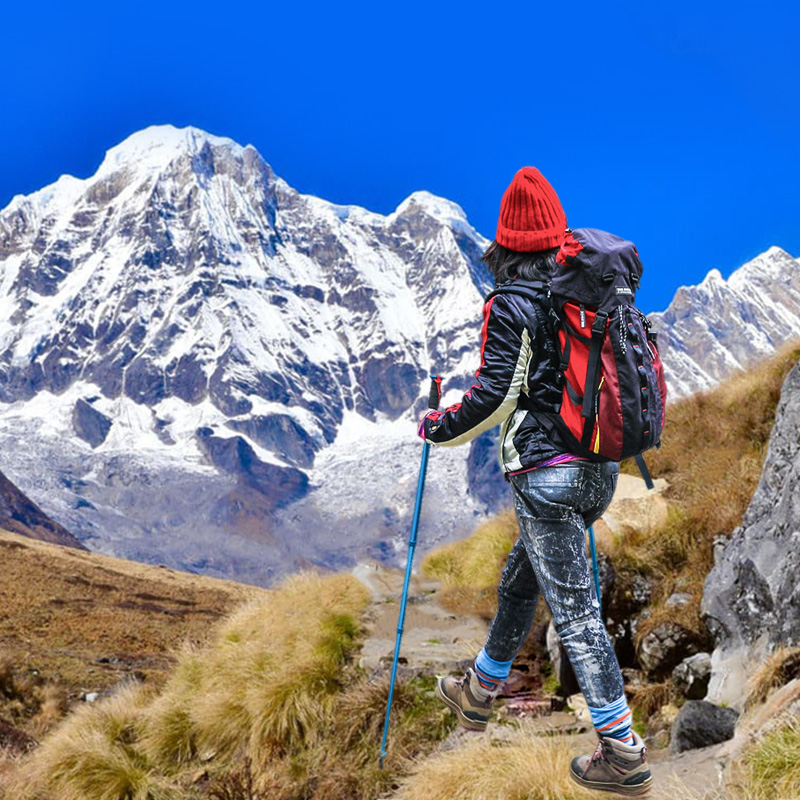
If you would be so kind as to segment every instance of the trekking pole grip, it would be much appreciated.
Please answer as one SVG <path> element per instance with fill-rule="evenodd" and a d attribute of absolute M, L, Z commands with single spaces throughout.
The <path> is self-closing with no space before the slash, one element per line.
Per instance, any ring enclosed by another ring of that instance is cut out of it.
<path fill-rule="evenodd" d="M 441 387 L 442 377 L 439 375 L 431 375 L 431 381 L 428 404 L 428 408 L 432 410 L 436 410 L 439 408 L 441 401 Z"/>

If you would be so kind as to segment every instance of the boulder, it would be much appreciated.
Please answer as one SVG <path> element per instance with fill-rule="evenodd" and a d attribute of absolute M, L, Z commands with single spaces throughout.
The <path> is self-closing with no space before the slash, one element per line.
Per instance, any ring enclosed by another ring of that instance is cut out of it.
<path fill-rule="evenodd" d="M 703 700 L 688 700 L 680 710 L 671 728 L 671 749 L 675 754 L 720 743 L 733 738 L 735 725 L 740 713 L 733 709 L 721 707 Z"/>
<path fill-rule="evenodd" d="M 672 683 L 688 700 L 702 700 L 706 695 L 711 673 L 711 655 L 705 652 L 701 652 L 683 660 L 672 672 Z"/>
<path fill-rule="evenodd" d="M 708 699 L 740 708 L 747 694 L 747 678 L 776 646 L 800 646 L 800 460 L 800 369 L 796 364 L 784 381 L 760 482 L 739 527 L 724 547 L 715 547 L 715 564 L 705 581 L 701 612 L 715 642 Z"/>

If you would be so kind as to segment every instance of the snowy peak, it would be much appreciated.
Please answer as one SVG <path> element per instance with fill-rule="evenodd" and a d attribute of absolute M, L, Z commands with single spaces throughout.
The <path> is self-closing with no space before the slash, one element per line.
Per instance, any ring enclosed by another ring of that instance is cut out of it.
<path fill-rule="evenodd" d="M 664 362 L 671 400 L 711 387 L 734 371 L 745 368 L 760 358 L 768 356 L 790 339 L 800 336 L 800 262 L 782 249 L 774 246 L 737 269 L 725 280 L 718 269 L 711 269 L 700 285 L 680 287 L 666 311 L 650 315 L 659 336 L 659 343 Z"/>
<path fill-rule="evenodd" d="M 227 137 L 215 136 L 195 127 L 177 128 L 168 124 L 150 126 L 132 134 L 117 145 L 108 150 L 96 176 L 122 168 L 134 168 L 139 172 L 154 169 L 163 168 L 176 159 L 186 155 L 193 156 L 200 154 L 208 147 L 227 148 L 234 155 L 240 158 L 245 148 Z"/>
<path fill-rule="evenodd" d="M 466 214 L 458 204 L 449 200 L 426 191 L 415 191 L 398 206 L 391 216 L 396 217 L 422 213 L 435 218 L 445 223 L 450 223 L 454 222 L 463 223 L 467 222 Z"/>

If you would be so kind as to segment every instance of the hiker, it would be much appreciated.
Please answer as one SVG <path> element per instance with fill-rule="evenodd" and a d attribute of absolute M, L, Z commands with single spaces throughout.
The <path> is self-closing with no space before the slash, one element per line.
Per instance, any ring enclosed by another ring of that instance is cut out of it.
<path fill-rule="evenodd" d="M 643 740 L 631 727 L 632 716 L 623 691 L 623 678 L 594 593 L 586 555 L 586 529 L 604 513 L 614 495 L 619 471 L 619 461 L 598 461 L 574 454 L 541 421 L 541 414 L 558 412 L 562 401 L 561 377 L 552 355 L 553 327 L 534 299 L 519 293 L 493 295 L 484 305 L 480 362 L 475 382 L 459 402 L 443 411 L 429 411 L 420 419 L 419 436 L 431 444 L 451 446 L 465 443 L 500 423 L 500 465 L 512 489 L 520 535 L 510 553 L 498 587 L 498 608 L 485 644 L 462 678 L 440 677 L 437 687 L 439 698 L 455 712 L 461 724 L 470 730 L 485 731 L 493 702 L 531 628 L 540 592 L 544 597 L 587 704 L 600 741 L 594 755 L 572 759 L 570 776 L 584 787 L 626 794 L 643 794 L 652 783 Z M 561 246 L 569 236 L 566 217 L 557 194 L 538 169 L 527 167 L 520 169 L 503 195 L 496 236 L 482 257 L 499 287 L 513 280 L 549 282 Z"/>

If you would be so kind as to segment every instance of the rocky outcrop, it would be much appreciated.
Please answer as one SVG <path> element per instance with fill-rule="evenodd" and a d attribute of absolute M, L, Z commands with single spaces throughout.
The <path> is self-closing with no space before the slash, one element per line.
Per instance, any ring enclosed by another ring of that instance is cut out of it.
<path fill-rule="evenodd" d="M 800 261 L 778 247 L 772 247 L 735 271 L 725 281 L 718 269 L 712 269 L 700 285 L 680 287 L 666 311 L 649 315 L 658 336 L 659 347 L 672 400 L 713 387 L 724 378 L 769 356 L 791 339 L 800 336 Z"/>
<path fill-rule="evenodd" d="M 642 667 L 649 676 L 654 679 L 661 679 L 667 676 L 681 661 L 688 654 L 696 654 L 702 645 L 700 638 L 682 626 L 672 622 L 665 622 L 659 625 L 642 637 L 637 648 L 637 657 Z"/>
<path fill-rule="evenodd" d="M 308 486 L 308 476 L 300 470 L 281 467 L 263 462 L 243 438 L 236 436 L 226 438 L 214 435 L 212 429 L 202 428 L 197 431 L 197 440 L 212 464 L 237 478 L 240 484 L 257 491 L 268 500 L 270 510 L 282 507 L 300 498 L 306 493 Z"/>
<path fill-rule="evenodd" d="M 710 700 L 740 708 L 746 696 L 747 679 L 754 669 L 777 645 L 800 645 L 800 484 L 800 368 L 797 364 L 785 379 L 761 479 L 743 519 L 743 524 L 735 530 L 726 545 L 715 550 L 715 564 L 704 585 L 702 614 L 715 640 L 715 648 L 712 654 L 712 674 L 708 696 Z"/>

